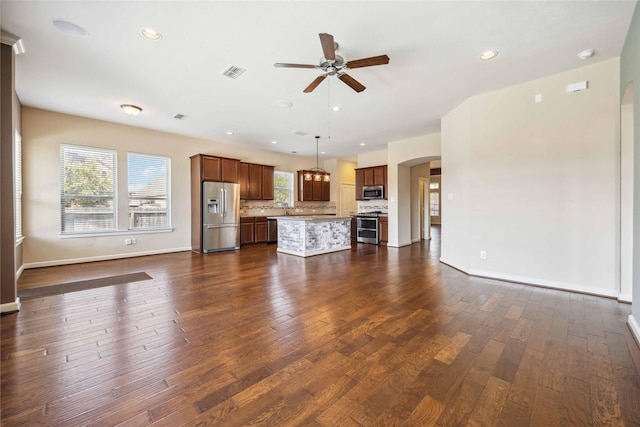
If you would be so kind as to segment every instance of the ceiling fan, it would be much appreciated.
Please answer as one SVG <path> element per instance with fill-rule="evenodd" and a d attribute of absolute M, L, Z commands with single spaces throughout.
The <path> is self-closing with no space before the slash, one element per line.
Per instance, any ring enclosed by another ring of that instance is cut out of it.
<path fill-rule="evenodd" d="M 350 61 L 345 63 L 343 57 L 335 53 L 338 45 L 334 40 L 332 35 L 325 33 L 319 34 L 324 57 L 320 59 L 320 65 L 297 64 L 285 63 L 275 63 L 274 67 L 293 68 L 312 68 L 322 70 L 325 74 L 318 76 L 310 85 L 305 88 L 303 92 L 308 93 L 312 92 L 327 76 L 337 75 L 338 78 L 358 93 L 364 91 L 366 87 L 347 74 L 344 70 L 371 66 L 389 64 L 389 56 L 383 55 Z"/>

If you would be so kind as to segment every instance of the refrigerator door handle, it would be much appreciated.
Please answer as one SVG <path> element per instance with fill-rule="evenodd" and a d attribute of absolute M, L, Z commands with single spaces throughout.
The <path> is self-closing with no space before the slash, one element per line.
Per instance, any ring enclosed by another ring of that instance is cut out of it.
<path fill-rule="evenodd" d="M 226 213 L 226 204 L 225 191 L 222 187 L 220 190 L 221 208 L 221 216 L 224 217 Z"/>
<path fill-rule="evenodd" d="M 222 190 L 223 194 L 223 198 L 224 202 L 223 207 L 223 217 L 226 217 L 227 215 L 227 193 L 226 189 L 224 189 Z"/>

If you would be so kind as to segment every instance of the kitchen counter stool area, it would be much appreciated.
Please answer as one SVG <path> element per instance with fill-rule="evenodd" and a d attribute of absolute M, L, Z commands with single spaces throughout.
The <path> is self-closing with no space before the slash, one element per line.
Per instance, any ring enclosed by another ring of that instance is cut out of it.
<path fill-rule="evenodd" d="M 274 217 L 278 222 L 278 252 L 304 257 L 351 249 L 351 217 L 323 216 L 291 216 L 289 217 Z"/>

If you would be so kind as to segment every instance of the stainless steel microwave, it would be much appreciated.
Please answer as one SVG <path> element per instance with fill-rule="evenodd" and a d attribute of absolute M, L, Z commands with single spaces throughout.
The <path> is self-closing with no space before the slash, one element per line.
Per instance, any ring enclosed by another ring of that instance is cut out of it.
<path fill-rule="evenodd" d="M 363 187 L 363 199 L 366 200 L 380 199 L 384 199 L 384 187 L 382 186 L 365 186 L 367 187 Z"/>

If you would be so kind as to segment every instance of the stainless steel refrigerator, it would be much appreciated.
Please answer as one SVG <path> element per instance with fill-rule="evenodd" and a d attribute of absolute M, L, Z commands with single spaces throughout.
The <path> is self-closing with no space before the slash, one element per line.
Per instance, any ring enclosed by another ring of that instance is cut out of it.
<path fill-rule="evenodd" d="M 240 201 L 239 188 L 239 184 L 212 182 L 203 182 L 203 192 L 202 243 L 202 249 L 203 253 L 227 250 L 239 249 L 240 245 L 240 222 L 239 207 Z"/>

